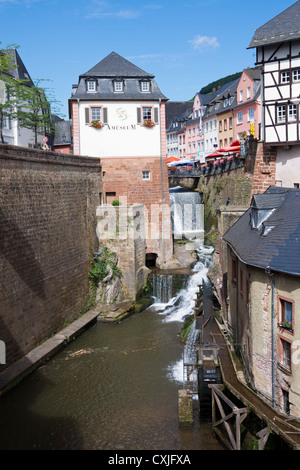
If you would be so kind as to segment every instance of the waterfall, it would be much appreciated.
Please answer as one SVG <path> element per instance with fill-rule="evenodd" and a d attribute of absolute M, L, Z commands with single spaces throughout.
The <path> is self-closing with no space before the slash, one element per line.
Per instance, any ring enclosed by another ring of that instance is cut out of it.
<path fill-rule="evenodd" d="M 173 321 L 182 322 L 186 316 L 193 314 L 193 309 L 195 305 L 194 300 L 199 289 L 199 285 L 203 285 L 203 283 L 207 282 L 207 273 L 211 265 L 211 255 L 214 249 L 205 245 L 201 245 L 197 248 L 198 260 L 193 269 L 192 274 L 188 279 L 187 285 L 183 288 L 165 304 L 158 302 L 154 303 L 152 307 L 156 309 L 158 313 L 164 316 L 164 321 L 168 322 Z"/>
<path fill-rule="evenodd" d="M 171 275 L 159 274 L 155 274 L 153 277 L 153 296 L 155 300 L 155 303 L 160 304 L 168 304 L 172 297 L 173 287 L 173 276 Z"/>
<path fill-rule="evenodd" d="M 204 207 L 202 203 L 200 194 L 198 192 L 192 191 L 180 187 L 170 188 L 169 194 L 170 192 L 171 213 L 172 227 L 173 234 L 175 239 L 181 239 L 183 238 L 191 240 L 204 238 Z"/>
<path fill-rule="evenodd" d="M 199 285 L 203 285 L 208 282 L 207 273 L 212 264 L 211 256 L 214 250 L 213 247 L 202 245 L 197 247 L 198 261 L 193 269 L 193 273 L 190 277 L 186 288 L 180 290 L 176 296 L 170 299 L 170 301 L 165 305 L 155 303 L 152 307 L 156 309 L 158 313 L 164 316 L 164 322 L 182 322 L 186 316 L 193 314 L 193 308 L 195 304 L 194 300 L 199 289 Z M 176 363 L 171 365 L 169 368 L 168 374 L 171 379 L 182 383 L 184 367 L 184 363 L 193 363 L 196 359 L 196 352 L 193 345 L 197 343 L 199 338 L 199 333 L 194 322 L 189 333 L 184 349 L 183 358 Z"/>

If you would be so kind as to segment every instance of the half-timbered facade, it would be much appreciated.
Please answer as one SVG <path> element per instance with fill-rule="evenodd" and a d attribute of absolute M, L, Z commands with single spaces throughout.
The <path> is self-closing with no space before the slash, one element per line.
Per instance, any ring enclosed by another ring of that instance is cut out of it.
<path fill-rule="evenodd" d="M 300 46 L 300 0 L 286 10 L 255 31 L 254 35 L 249 48 L 256 48 L 257 64 L 261 70 L 263 110 L 262 117 L 263 122 L 262 131 L 262 139 L 267 146 L 277 147 L 276 181 L 278 185 L 289 186 L 298 185 L 300 181 L 295 181 L 295 171 L 300 172 Z"/>

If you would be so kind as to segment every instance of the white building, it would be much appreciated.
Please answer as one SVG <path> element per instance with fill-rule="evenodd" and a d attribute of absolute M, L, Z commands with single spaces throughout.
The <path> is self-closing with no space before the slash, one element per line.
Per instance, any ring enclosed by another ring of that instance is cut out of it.
<path fill-rule="evenodd" d="M 26 147 L 35 147 L 35 134 L 33 130 L 22 127 L 22 124 L 17 119 L 13 119 L 3 114 L 3 121 L 2 130 L 4 142 L 11 145 Z M 15 79 L 26 81 L 24 86 L 34 87 L 35 86 L 27 70 L 16 49 L 11 49 L 9 50 L 1 51 L 2 54 L 8 54 L 11 56 L 13 68 L 11 68 L 10 75 Z M 7 99 L 6 87 L 4 81 L 0 81 L 0 101 L 5 102 Z M 42 137 L 46 135 L 49 137 L 49 133 L 44 131 L 46 130 L 41 128 L 38 137 L 38 146 L 42 147 Z"/>

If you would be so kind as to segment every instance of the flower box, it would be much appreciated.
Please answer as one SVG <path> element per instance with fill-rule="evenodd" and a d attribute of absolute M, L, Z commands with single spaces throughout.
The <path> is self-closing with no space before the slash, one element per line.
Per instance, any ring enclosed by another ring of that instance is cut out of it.
<path fill-rule="evenodd" d="M 91 122 L 90 127 L 92 127 L 96 129 L 100 129 L 104 126 L 103 125 L 99 120 L 94 120 L 92 121 Z"/>
<path fill-rule="evenodd" d="M 146 120 L 143 122 L 143 126 L 149 128 L 151 128 L 155 126 L 155 123 L 151 120 Z"/>
<path fill-rule="evenodd" d="M 291 322 L 283 321 L 279 323 L 278 322 L 278 327 L 282 328 L 288 331 L 293 332 L 292 324 Z"/>

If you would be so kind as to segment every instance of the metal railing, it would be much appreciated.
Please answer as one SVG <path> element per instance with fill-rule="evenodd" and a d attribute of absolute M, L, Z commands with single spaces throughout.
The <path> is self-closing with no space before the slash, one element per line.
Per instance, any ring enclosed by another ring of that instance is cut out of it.
<path fill-rule="evenodd" d="M 244 167 L 244 159 L 240 158 L 235 158 L 228 162 L 228 161 L 224 163 L 217 166 L 207 164 L 206 168 L 199 168 L 195 169 L 195 168 L 189 170 L 184 168 L 174 167 L 170 167 L 168 170 L 168 177 L 190 177 L 194 178 L 196 177 L 200 177 L 201 175 L 206 176 L 224 173 L 225 172 Z"/>

